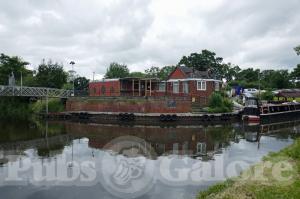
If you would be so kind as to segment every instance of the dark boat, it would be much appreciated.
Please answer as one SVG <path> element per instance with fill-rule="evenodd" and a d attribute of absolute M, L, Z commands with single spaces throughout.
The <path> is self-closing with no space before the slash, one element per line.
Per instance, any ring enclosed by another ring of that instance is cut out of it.
<path fill-rule="evenodd" d="M 300 119 L 300 103 L 296 102 L 292 102 L 272 103 L 273 102 L 265 103 L 260 103 L 258 99 L 252 95 L 250 94 L 246 94 L 245 96 L 244 94 L 245 101 L 245 105 L 244 110 L 242 116 L 243 121 L 246 121 L 251 123 L 256 122 L 264 123 L 275 122 L 288 121 L 293 120 Z"/>

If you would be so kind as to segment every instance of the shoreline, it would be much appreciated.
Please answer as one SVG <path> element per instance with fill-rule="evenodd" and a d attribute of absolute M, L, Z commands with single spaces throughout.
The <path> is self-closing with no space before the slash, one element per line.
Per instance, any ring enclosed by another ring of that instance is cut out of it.
<path fill-rule="evenodd" d="M 207 190 L 199 192 L 197 199 L 210 199 L 217 198 L 224 199 L 230 198 L 234 199 L 247 198 L 267 199 L 282 198 L 299 198 L 300 194 L 300 138 L 296 138 L 294 143 L 279 151 L 270 153 L 266 156 L 258 163 L 252 166 L 248 169 L 244 171 L 237 177 L 230 178 L 223 182 L 214 185 L 208 188 Z M 282 169 L 282 172 L 274 172 L 274 169 Z"/>

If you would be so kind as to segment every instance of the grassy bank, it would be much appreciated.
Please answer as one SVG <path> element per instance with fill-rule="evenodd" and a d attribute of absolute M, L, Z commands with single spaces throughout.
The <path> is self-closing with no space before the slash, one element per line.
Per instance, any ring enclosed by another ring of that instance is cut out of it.
<path fill-rule="evenodd" d="M 224 199 L 239 199 L 243 198 L 264 199 L 278 199 L 276 198 L 293 199 L 300 198 L 300 138 L 294 142 L 294 144 L 276 153 L 272 153 L 265 157 L 262 162 L 252 167 L 243 173 L 238 177 L 230 179 L 225 182 L 210 187 L 207 191 L 200 192 L 197 198 L 200 199 L 213 199 L 217 198 Z"/>
<path fill-rule="evenodd" d="M 45 100 L 41 101 L 42 100 L 39 100 L 35 102 L 30 101 L 28 98 L 10 97 L 4 97 L 0 99 L 0 119 L 3 120 L 23 120 L 21 121 L 27 120 L 33 116 L 34 114 L 43 113 L 45 112 L 46 108 L 46 104 Z M 48 106 L 49 113 L 50 112 L 60 112 L 65 110 L 65 107 L 63 103 L 60 99 L 49 99 Z"/>

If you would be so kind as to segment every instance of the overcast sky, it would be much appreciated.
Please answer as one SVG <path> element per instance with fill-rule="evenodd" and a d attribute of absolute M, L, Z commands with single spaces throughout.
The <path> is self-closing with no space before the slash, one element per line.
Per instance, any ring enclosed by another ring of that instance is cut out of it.
<path fill-rule="evenodd" d="M 143 71 L 151 66 L 176 65 L 183 55 L 188 55 L 193 52 L 199 52 L 203 49 L 213 50 L 227 61 L 238 65 L 243 68 L 250 67 L 263 68 L 290 69 L 300 62 L 300 57 L 295 54 L 293 47 L 300 43 L 300 0 L 294 0 L 141 0 L 0 0 L 0 52 L 10 55 L 17 55 L 30 62 L 32 68 L 36 68 L 43 58 L 50 59 L 64 64 L 66 70 L 70 70 L 69 63 L 71 59 L 76 62 L 75 69 L 79 74 L 91 78 L 93 71 L 99 74 L 104 74 L 109 63 L 114 61 L 127 64 L 132 71 Z"/>

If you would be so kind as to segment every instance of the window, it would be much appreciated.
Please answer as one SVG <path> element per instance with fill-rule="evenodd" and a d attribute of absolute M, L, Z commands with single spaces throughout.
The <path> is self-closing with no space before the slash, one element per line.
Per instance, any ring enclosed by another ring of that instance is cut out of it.
<path fill-rule="evenodd" d="M 173 93 L 179 93 L 179 82 L 173 82 Z"/>
<path fill-rule="evenodd" d="M 215 82 L 215 91 L 219 91 L 220 90 L 220 86 L 219 82 Z"/>
<path fill-rule="evenodd" d="M 188 94 L 189 92 L 189 82 L 183 82 L 183 93 Z"/>
<path fill-rule="evenodd" d="M 166 89 L 166 83 L 165 82 L 161 82 L 160 84 L 159 82 L 159 91 L 164 92 Z"/>
<path fill-rule="evenodd" d="M 206 90 L 206 81 L 197 81 L 197 90 Z"/>

